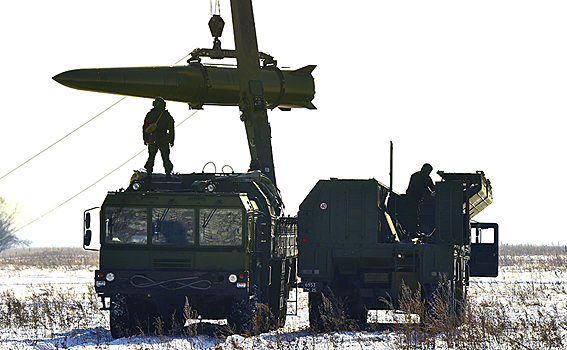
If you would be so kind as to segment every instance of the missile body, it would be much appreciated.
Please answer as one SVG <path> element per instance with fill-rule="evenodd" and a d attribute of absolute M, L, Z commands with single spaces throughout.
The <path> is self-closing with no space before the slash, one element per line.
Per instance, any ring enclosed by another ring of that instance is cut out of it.
<path fill-rule="evenodd" d="M 107 93 L 130 96 L 153 98 L 160 96 L 167 100 L 187 103 L 193 108 L 200 108 L 204 105 L 238 106 L 240 99 L 240 91 L 236 67 L 231 67 L 208 65 L 194 62 L 188 65 L 182 66 L 141 67 L 83 69 L 72 70 L 58 74 L 53 79 L 65 86 L 81 90 Z M 262 67 L 261 76 L 267 107 L 271 109 L 278 107 L 282 109 L 297 108 L 316 109 L 311 101 L 315 97 L 314 80 L 311 74 L 316 66 L 311 65 L 295 70 L 281 70 L 274 66 Z"/>

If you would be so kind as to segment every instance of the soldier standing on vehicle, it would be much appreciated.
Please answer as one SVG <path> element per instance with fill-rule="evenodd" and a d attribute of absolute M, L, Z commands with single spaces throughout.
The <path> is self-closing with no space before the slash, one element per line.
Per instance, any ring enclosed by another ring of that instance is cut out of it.
<path fill-rule="evenodd" d="M 409 231 L 408 233 L 409 239 L 417 238 L 420 234 L 419 227 L 419 222 L 420 210 L 419 205 L 421 201 L 426 200 L 434 196 L 435 187 L 431 178 L 430 175 L 433 169 L 431 165 L 427 163 L 425 163 L 419 172 L 412 174 L 406 193 L 407 204 L 407 208 L 409 216 Z"/>
<path fill-rule="evenodd" d="M 147 114 L 144 121 L 143 130 L 143 136 L 144 144 L 148 146 L 149 157 L 145 165 L 149 179 L 153 170 L 154 162 L 157 151 L 159 150 L 162 158 L 167 180 L 171 180 L 171 174 L 173 166 L 169 158 L 170 146 L 173 147 L 175 135 L 174 132 L 174 121 L 171 115 L 165 108 L 166 104 L 164 98 L 158 97 L 153 101 L 153 108 Z"/>

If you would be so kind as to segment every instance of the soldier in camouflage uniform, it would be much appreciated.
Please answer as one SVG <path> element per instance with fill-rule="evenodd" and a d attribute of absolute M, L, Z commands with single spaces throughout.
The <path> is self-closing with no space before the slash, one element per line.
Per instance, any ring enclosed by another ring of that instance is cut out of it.
<path fill-rule="evenodd" d="M 171 174 L 173 166 L 169 158 L 170 151 L 170 147 L 173 147 L 175 135 L 174 130 L 174 121 L 171 115 L 165 108 L 165 102 L 163 98 L 157 97 L 153 102 L 153 108 L 147 114 L 144 121 L 143 130 L 143 136 L 144 144 L 148 146 L 149 157 L 145 165 L 149 179 L 153 170 L 154 162 L 157 151 L 159 150 L 162 158 L 167 180 L 171 180 Z M 147 128 L 154 123 L 158 125 L 152 133 L 147 133 Z"/>

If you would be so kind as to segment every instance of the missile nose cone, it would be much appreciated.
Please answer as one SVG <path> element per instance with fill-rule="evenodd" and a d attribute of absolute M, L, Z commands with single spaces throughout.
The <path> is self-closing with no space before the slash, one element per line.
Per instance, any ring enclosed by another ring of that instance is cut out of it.
<path fill-rule="evenodd" d="M 52 79 L 59 83 L 63 85 L 67 85 L 65 84 L 66 80 L 66 73 L 68 72 L 64 72 L 62 73 L 55 75 L 57 76 L 52 77 Z"/>
<path fill-rule="evenodd" d="M 83 84 L 87 82 L 92 82 L 98 80 L 98 75 L 96 70 L 71 70 L 59 74 L 53 77 L 54 80 L 63 85 L 69 87 L 77 89 L 84 89 L 85 87 Z"/>

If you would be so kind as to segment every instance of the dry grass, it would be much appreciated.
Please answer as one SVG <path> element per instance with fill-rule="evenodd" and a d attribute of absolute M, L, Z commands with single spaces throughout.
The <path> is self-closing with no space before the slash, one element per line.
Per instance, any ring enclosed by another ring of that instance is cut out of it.
<path fill-rule="evenodd" d="M 523 245 L 501 245 L 499 253 L 499 264 L 501 268 L 511 267 L 517 269 L 539 270 L 544 269 L 552 269 L 567 270 L 567 246 L 545 246 Z"/>
<path fill-rule="evenodd" d="M 266 335 L 241 337 L 227 333 L 210 335 L 207 341 L 227 349 L 287 349 L 342 348 L 356 344 L 359 349 L 388 346 L 393 349 L 561 349 L 567 348 L 567 284 L 565 279 L 567 252 L 563 246 L 519 246 L 503 245 L 500 252 L 501 276 L 496 279 L 474 279 L 471 283 L 467 302 L 457 313 L 442 283 L 429 303 L 422 302 L 420 294 L 404 287 L 400 292 L 400 309 L 393 313 L 400 322 L 390 326 L 389 330 L 373 325 L 361 330 L 354 321 L 345 318 L 339 301 L 327 300 L 325 316 L 329 329 L 314 333 L 304 331 L 296 333 L 272 332 L 270 345 L 265 348 Z M 81 329 L 95 329 L 102 349 L 109 342 L 107 313 L 99 310 L 100 305 L 92 286 L 79 288 L 50 286 L 30 286 L 25 294 L 17 294 L 8 289 L 0 294 L 0 328 L 17 332 L 27 331 L 31 340 L 53 336 L 59 332 L 71 333 Z M 83 251 L 79 248 L 56 248 L 52 249 L 17 249 L 0 253 L 0 267 L 16 269 L 36 268 L 47 269 L 94 269 L 97 265 L 97 254 Z M 179 327 L 177 339 L 183 339 L 183 349 L 202 348 L 203 326 L 193 322 L 187 327 Z M 136 338 L 144 349 L 163 348 L 158 344 L 172 340 L 168 331 L 158 328 L 158 336 L 151 336 L 152 341 L 144 341 L 144 336 Z M 187 304 L 184 318 L 195 319 L 194 313 Z"/>
<path fill-rule="evenodd" d="M 51 269 L 74 270 L 90 270 L 98 267 L 98 252 L 84 250 L 81 248 L 18 248 L 0 252 L 0 268 L 5 269 L 13 269 L 17 270 L 30 268 Z"/>

